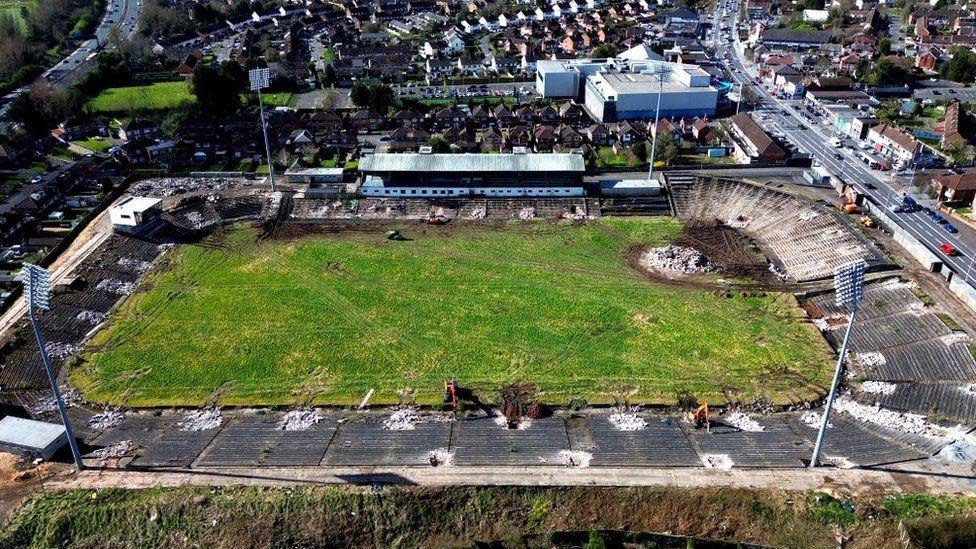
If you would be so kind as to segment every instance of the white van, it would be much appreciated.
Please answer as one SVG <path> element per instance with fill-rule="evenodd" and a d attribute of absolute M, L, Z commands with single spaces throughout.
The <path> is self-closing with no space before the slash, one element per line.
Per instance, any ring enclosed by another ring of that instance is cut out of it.
<path fill-rule="evenodd" d="M 839 138 L 833 137 L 829 140 L 830 147 L 839 148 L 843 145 Z"/>

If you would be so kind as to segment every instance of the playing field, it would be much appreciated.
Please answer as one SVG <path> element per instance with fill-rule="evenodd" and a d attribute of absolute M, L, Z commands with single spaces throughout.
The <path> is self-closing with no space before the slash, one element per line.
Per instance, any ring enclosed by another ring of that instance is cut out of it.
<path fill-rule="evenodd" d="M 194 102 L 195 98 L 190 92 L 186 83 L 181 81 L 175 82 L 160 82 L 147 85 L 110 88 L 99 93 L 86 105 L 94 112 L 103 112 L 107 113 L 126 112 L 141 110 L 161 110 L 174 108 Z"/>
<path fill-rule="evenodd" d="M 259 241 L 251 227 L 238 226 L 202 243 L 169 252 L 168 264 L 150 277 L 151 291 L 129 298 L 109 327 L 96 335 L 82 364 L 72 371 L 72 380 L 94 401 L 130 405 L 198 404 L 216 398 L 227 404 L 354 403 L 371 388 L 377 390 L 372 402 L 395 402 L 401 390 L 413 391 L 420 403 L 440 400 L 443 379 L 452 377 L 491 400 L 500 383 L 516 380 L 537 382 L 546 401 L 565 404 L 572 396 L 605 403 L 616 387 L 633 386 L 637 401 L 674 404 L 681 391 L 718 403 L 724 393 L 748 398 L 761 394 L 778 403 L 810 397 L 828 381 L 829 350 L 790 295 L 740 297 L 649 281 L 624 261 L 625 252 L 635 243 L 660 243 L 678 233 L 681 224 L 670 219 L 607 219 L 576 227 L 564 222 L 512 223 L 504 227 L 450 226 L 433 228 L 416 225 L 404 229 L 412 241 L 387 241 L 380 230 L 306 237 L 284 241 Z"/>

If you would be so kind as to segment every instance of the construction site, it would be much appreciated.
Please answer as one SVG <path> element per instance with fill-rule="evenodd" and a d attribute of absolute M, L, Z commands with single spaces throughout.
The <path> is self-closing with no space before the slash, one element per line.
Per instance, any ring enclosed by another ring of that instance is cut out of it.
<path fill-rule="evenodd" d="M 124 231 L 102 219 L 70 261 L 55 266 L 50 308 L 37 317 L 88 471 L 47 480 L 53 488 L 128 487 L 234 484 L 230 477 L 252 477 L 244 484 L 479 484 L 478 477 L 490 484 L 548 484 L 649 485 L 716 484 L 740 488 L 819 490 L 864 494 L 870 485 L 885 493 L 953 493 L 973 491 L 976 452 L 976 363 L 971 336 L 976 317 L 930 273 L 916 265 L 882 229 L 863 225 L 857 212 L 786 182 L 674 172 L 664 176 L 665 195 L 655 201 L 585 198 L 306 198 L 301 188 L 268 189 L 239 179 L 144 180 L 129 191 L 158 205 L 158 215 Z M 0 355 L 0 413 L 61 424 L 37 346 L 22 307 L 0 317 L 6 336 Z M 866 266 L 865 284 L 841 382 L 816 469 L 809 468 L 831 379 L 850 316 L 835 300 L 834 269 L 859 260 Z M 685 534 L 762 545 L 787 541 L 702 530 Z M 38 464 L 26 456 L 11 468 L 23 472 Z M 70 463 L 64 447 L 53 460 Z"/>

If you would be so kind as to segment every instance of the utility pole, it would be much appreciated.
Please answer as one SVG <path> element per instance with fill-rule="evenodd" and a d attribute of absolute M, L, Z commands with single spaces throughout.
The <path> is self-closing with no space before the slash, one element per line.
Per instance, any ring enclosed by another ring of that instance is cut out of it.
<path fill-rule="evenodd" d="M 261 90 L 270 86 L 270 69 L 265 68 L 254 69 L 249 71 L 250 89 L 256 92 L 259 100 L 259 106 L 260 118 L 263 134 L 269 170 L 269 180 L 271 191 L 275 191 L 274 172 L 273 163 L 270 154 L 270 148 L 267 133 L 267 126 L 264 115 Z"/>
<path fill-rule="evenodd" d="M 828 396 L 809 467 L 813 468 L 817 466 L 833 402 L 835 398 L 855 320 L 858 304 L 864 294 L 864 281 L 866 265 L 863 261 L 857 261 L 836 267 L 834 271 L 835 302 L 838 307 L 848 306 L 850 310 L 849 322 L 840 351 L 837 364 Z"/>
<path fill-rule="evenodd" d="M 659 91 L 656 104 L 656 108 L 654 124 L 654 130 L 650 155 L 650 160 L 648 174 L 648 181 L 652 180 L 656 148 L 656 143 L 659 132 L 659 120 L 661 100 L 663 93 L 663 84 L 665 80 L 669 78 L 672 70 L 670 66 L 666 65 L 658 65 L 653 73 L 659 77 Z"/>
<path fill-rule="evenodd" d="M 80 451 L 73 433 L 62 396 L 59 390 L 57 380 L 52 368 L 50 362 L 35 313 L 35 309 L 48 310 L 50 306 L 51 280 L 49 271 L 36 265 L 24 263 L 22 272 L 24 285 L 25 299 L 27 301 L 29 318 L 39 347 L 39 352 L 55 398 L 68 441 L 76 466 L 80 470 L 84 469 Z"/>

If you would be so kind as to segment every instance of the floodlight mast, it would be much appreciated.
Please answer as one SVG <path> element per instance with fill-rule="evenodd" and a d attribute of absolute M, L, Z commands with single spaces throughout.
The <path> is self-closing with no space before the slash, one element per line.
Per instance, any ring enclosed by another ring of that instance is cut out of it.
<path fill-rule="evenodd" d="M 835 397 L 854 324 L 859 301 L 863 298 L 864 290 L 865 263 L 861 260 L 836 267 L 834 272 L 835 302 L 838 307 L 848 306 L 850 310 L 849 324 L 848 324 L 839 354 L 837 365 L 835 370 L 813 452 L 809 466 L 812 468 L 817 466 L 833 402 Z"/>
<path fill-rule="evenodd" d="M 275 191 L 274 172 L 273 165 L 270 154 L 270 148 L 267 133 L 267 126 L 265 120 L 263 108 L 263 102 L 261 90 L 270 86 L 270 69 L 264 68 L 249 70 L 250 89 L 258 94 L 260 118 L 265 145 L 266 154 L 269 170 L 269 180 L 271 191 Z"/>
<path fill-rule="evenodd" d="M 656 143 L 659 131 L 659 119 L 661 100 L 663 93 L 663 82 L 668 79 L 672 71 L 671 67 L 666 65 L 657 65 L 652 73 L 659 77 L 659 92 L 657 98 L 654 125 L 654 131 L 652 141 L 648 174 L 648 181 L 652 180 L 653 171 L 656 148 Z"/>
<path fill-rule="evenodd" d="M 44 341 L 35 314 L 35 309 L 48 310 L 50 306 L 51 281 L 50 274 L 47 270 L 39 266 L 31 264 L 23 264 L 23 270 L 25 297 L 28 307 L 28 314 L 38 345 L 41 358 L 53 392 L 76 466 L 80 470 L 85 469 L 77 442 L 74 436 L 64 402 L 58 386 L 56 377 L 51 366 Z"/>

